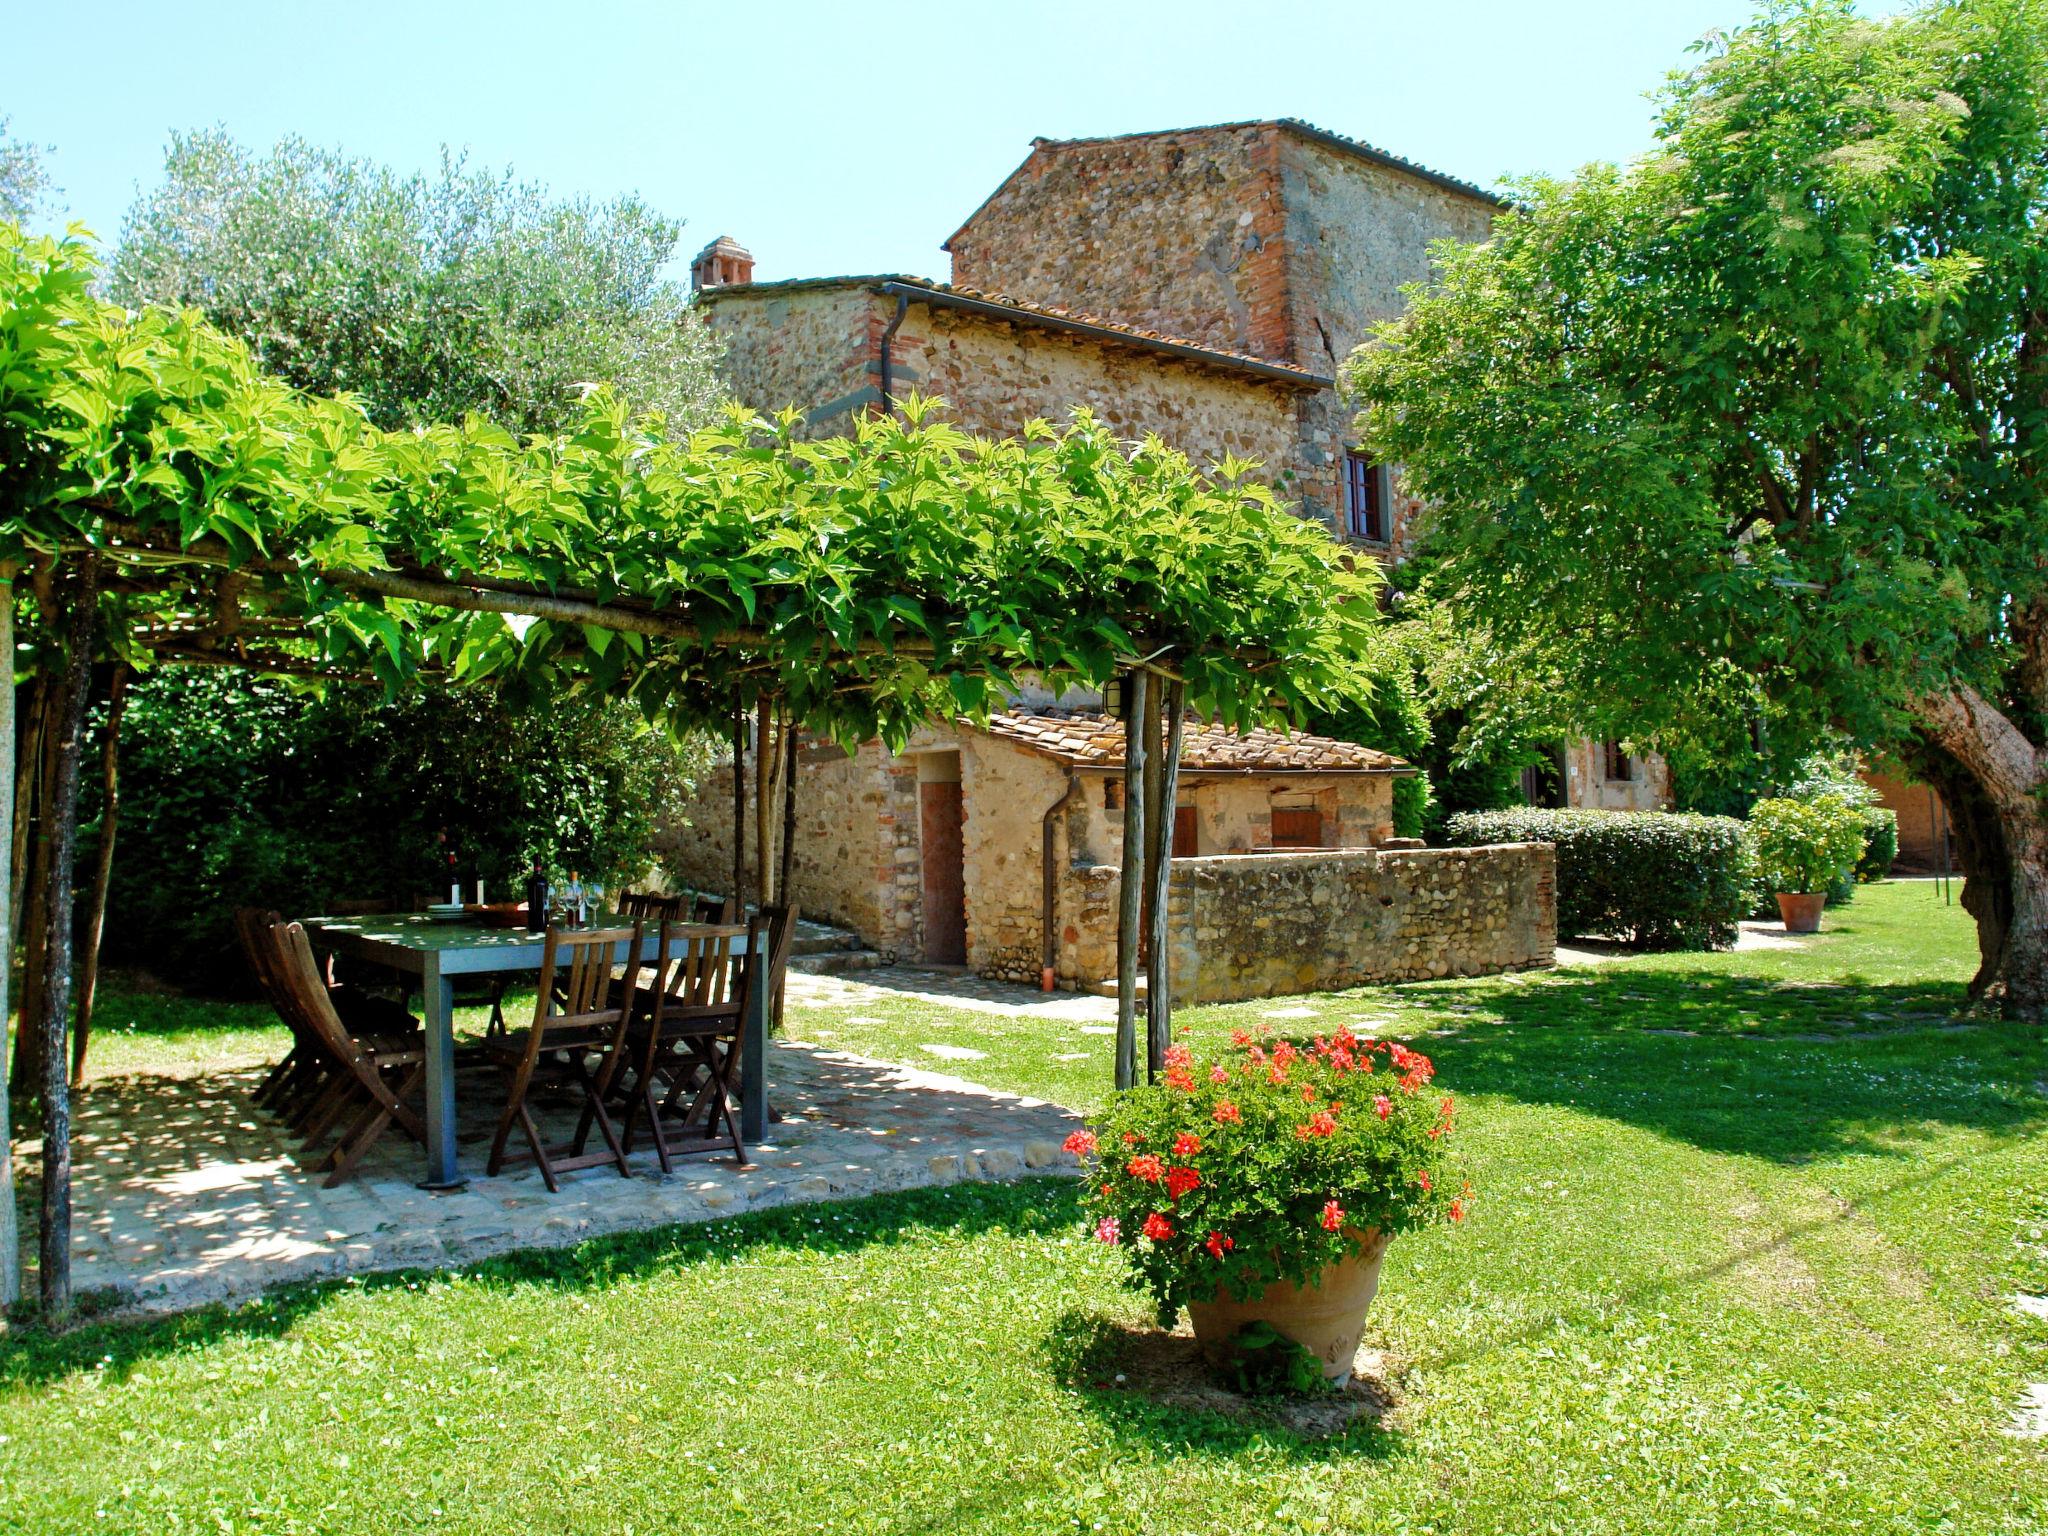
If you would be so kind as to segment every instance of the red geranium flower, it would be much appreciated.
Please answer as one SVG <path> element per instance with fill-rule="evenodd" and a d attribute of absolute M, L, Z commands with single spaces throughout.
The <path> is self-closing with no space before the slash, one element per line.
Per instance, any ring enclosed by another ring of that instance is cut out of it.
<path fill-rule="evenodd" d="M 1154 1212 L 1147 1215 L 1142 1227 L 1142 1234 L 1155 1242 L 1168 1241 L 1174 1234 L 1174 1230 L 1169 1220 L 1161 1213 Z"/>
<path fill-rule="evenodd" d="M 1165 1075 L 1165 1082 L 1169 1089 L 1187 1094 L 1195 1089 L 1195 1083 L 1191 1071 L 1185 1066 L 1169 1067 Z"/>
<path fill-rule="evenodd" d="M 1418 1183 L 1424 1192 L 1430 1192 L 1432 1188 L 1432 1182 L 1426 1168 L 1417 1172 Z"/>
<path fill-rule="evenodd" d="M 1212 1083 L 1222 1084 L 1229 1082 L 1229 1072 L 1219 1063 L 1211 1066 L 1209 1077 Z"/>
<path fill-rule="evenodd" d="M 1127 1163 L 1127 1172 L 1131 1177 L 1150 1182 L 1159 1182 L 1164 1176 L 1164 1164 L 1159 1156 L 1147 1153 L 1135 1156 Z"/>
<path fill-rule="evenodd" d="M 1092 1131 L 1078 1130 L 1068 1135 L 1063 1144 L 1063 1150 L 1083 1160 L 1094 1155 L 1097 1150 L 1097 1137 Z"/>
<path fill-rule="evenodd" d="M 1449 1209 L 1449 1217 L 1454 1222 L 1461 1222 L 1465 1216 L 1465 1209 L 1462 1199 L 1453 1199 Z"/>
<path fill-rule="evenodd" d="M 1390 1116 L 1392 1107 L 1390 1099 L 1384 1095 L 1377 1095 L 1374 1100 L 1374 1108 L 1379 1117 L 1384 1120 Z"/>
<path fill-rule="evenodd" d="M 1177 1157 L 1192 1157 L 1199 1154 L 1201 1150 L 1200 1138 L 1191 1133 L 1182 1132 L 1175 1139 L 1172 1150 Z"/>
<path fill-rule="evenodd" d="M 1212 1117 L 1217 1124 L 1241 1123 L 1241 1113 L 1234 1103 L 1227 1101 L 1217 1103 L 1212 1113 Z"/>
<path fill-rule="evenodd" d="M 1337 1127 L 1336 1117 L 1330 1111 L 1320 1111 L 1305 1124 L 1297 1127 L 1296 1132 L 1298 1139 L 1306 1140 L 1315 1137 L 1328 1137 L 1334 1134 Z"/>
<path fill-rule="evenodd" d="M 1210 1231 L 1203 1245 L 1212 1256 L 1220 1260 L 1225 1252 L 1234 1248 L 1234 1241 L 1220 1232 Z"/>
<path fill-rule="evenodd" d="M 1167 1171 L 1165 1183 L 1170 1199 L 1176 1202 L 1185 1194 L 1201 1184 L 1201 1176 L 1197 1170 L 1182 1166 L 1175 1166 Z"/>
<path fill-rule="evenodd" d="M 1330 1199 L 1324 1206 L 1321 1215 L 1321 1224 L 1325 1230 L 1333 1232 L 1340 1230 L 1345 1218 L 1345 1212 L 1335 1199 Z"/>
<path fill-rule="evenodd" d="M 1102 1243 L 1114 1245 L 1120 1241 L 1121 1233 L 1120 1222 L 1114 1217 L 1104 1217 L 1096 1229 L 1096 1236 Z"/>

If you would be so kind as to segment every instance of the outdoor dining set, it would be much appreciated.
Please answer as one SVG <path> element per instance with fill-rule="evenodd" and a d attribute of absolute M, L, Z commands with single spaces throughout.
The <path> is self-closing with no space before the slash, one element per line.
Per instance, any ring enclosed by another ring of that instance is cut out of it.
<path fill-rule="evenodd" d="M 749 1143 L 763 1139 L 767 1120 L 765 1062 L 769 1020 L 778 1009 L 797 913 L 774 905 L 743 917 L 729 900 L 626 893 L 615 914 L 596 914 L 586 925 L 506 926 L 489 910 L 314 917 L 295 922 L 256 908 L 237 911 L 235 924 L 251 970 L 293 1038 L 291 1049 L 259 1086 L 255 1099 L 299 1138 L 300 1159 L 332 1187 L 353 1175 L 366 1155 L 394 1126 L 425 1149 L 427 1188 L 455 1188 L 465 1182 L 456 1150 L 456 1081 L 461 1072 L 482 1074 L 500 1090 L 486 1173 L 530 1160 L 552 1192 L 564 1173 L 608 1165 L 630 1178 L 629 1155 L 644 1135 L 665 1175 L 687 1155 L 727 1154 L 744 1166 Z M 511 1023 L 502 1008 L 508 982 L 522 974 L 538 976 L 531 1021 Z M 482 1036 L 458 1041 L 453 1032 L 459 984 L 490 1013 Z M 539 1107 L 575 1116 L 573 1132 L 548 1134 Z"/>

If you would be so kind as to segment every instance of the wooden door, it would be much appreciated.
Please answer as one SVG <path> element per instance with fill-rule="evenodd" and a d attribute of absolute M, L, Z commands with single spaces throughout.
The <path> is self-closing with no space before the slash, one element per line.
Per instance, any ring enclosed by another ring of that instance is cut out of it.
<path fill-rule="evenodd" d="M 1198 850 L 1198 828 L 1196 807 L 1190 805 L 1176 805 L 1175 812 L 1172 857 L 1179 858 L 1196 857 Z"/>
<path fill-rule="evenodd" d="M 963 809 L 962 784 L 958 782 L 924 782 L 919 785 L 925 961 L 937 964 L 963 964 L 966 958 L 963 844 Z"/>

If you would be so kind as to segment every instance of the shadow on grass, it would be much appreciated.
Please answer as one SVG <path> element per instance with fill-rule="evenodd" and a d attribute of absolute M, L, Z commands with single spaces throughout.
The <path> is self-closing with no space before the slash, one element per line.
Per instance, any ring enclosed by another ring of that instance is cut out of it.
<path fill-rule="evenodd" d="M 1080 1406 L 1118 1438 L 1156 1454 L 1234 1457 L 1252 1449 L 1297 1464 L 1364 1457 L 1386 1461 L 1409 1453 L 1405 1439 L 1384 1422 L 1393 1401 L 1375 1382 L 1324 1396 L 1251 1399 L 1218 1387 L 1202 1368 L 1192 1340 L 1155 1330 L 1135 1330 L 1098 1313 L 1070 1307 L 1056 1319 L 1042 1347 L 1049 1372 Z"/>
<path fill-rule="evenodd" d="M 1005 1184 L 969 1184 L 880 1195 L 854 1201 L 809 1203 L 707 1222 L 607 1235 L 562 1248 L 527 1250 L 455 1266 L 449 1271 L 406 1269 L 287 1286 L 240 1305 L 218 1305 L 162 1318 L 87 1320 L 59 1333 L 28 1323 L 0 1338 L 0 1391 L 44 1385 L 81 1372 L 99 1372 L 117 1381 L 140 1363 L 231 1339 L 280 1339 L 302 1322 L 352 1295 L 421 1288 L 460 1277 L 463 1284 L 499 1293 L 535 1288 L 580 1292 L 779 1249 L 826 1256 L 919 1241 L 930 1235 L 973 1237 L 988 1233 L 1022 1234 L 1073 1229 L 1079 1222 L 1076 1185 L 1067 1178 L 1048 1178 Z"/>
<path fill-rule="evenodd" d="M 1450 1027 L 1432 1034 L 1426 1045 L 1450 1091 L 1562 1106 L 1637 1125 L 1709 1150 L 1794 1162 L 1847 1152 L 1896 1155 L 1930 1122 L 1971 1128 L 2003 1140 L 2031 1135 L 2048 1126 L 2048 1035 L 2036 1026 L 2000 1021 L 1953 1023 L 1960 988 L 1791 982 L 1709 973 L 1588 972 L 1446 996 Z"/>

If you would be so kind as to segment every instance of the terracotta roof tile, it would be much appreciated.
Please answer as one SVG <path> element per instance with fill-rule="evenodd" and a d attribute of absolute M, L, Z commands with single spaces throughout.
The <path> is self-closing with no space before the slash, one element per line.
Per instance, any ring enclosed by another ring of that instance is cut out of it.
<path fill-rule="evenodd" d="M 1244 734 L 1190 716 L 1184 733 L 1181 760 L 1182 772 L 1283 773 L 1346 772 L 1413 773 L 1414 768 L 1403 760 L 1371 748 L 1311 734 L 1257 728 Z M 1124 729 L 1121 720 L 1091 713 L 1002 713 L 991 716 L 986 727 L 991 734 L 1079 766 L 1121 768 L 1124 763 Z"/>

